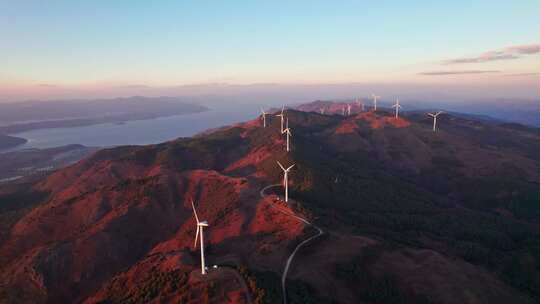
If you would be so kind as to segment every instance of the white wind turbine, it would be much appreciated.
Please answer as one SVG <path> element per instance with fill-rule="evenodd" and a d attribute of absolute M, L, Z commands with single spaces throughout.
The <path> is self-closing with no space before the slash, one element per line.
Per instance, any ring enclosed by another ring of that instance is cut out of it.
<path fill-rule="evenodd" d="M 377 102 L 380 97 L 381 96 L 378 96 L 372 93 L 373 102 L 374 106 L 374 111 L 377 111 Z"/>
<path fill-rule="evenodd" d="M 282 134 L 285 133 L 286 135 L 286 151 L 289 152 L 290 150 L 289 145 L 290 139 L 288 138 L 293 136 L 292 135 L 290 129 L 288 125 L 288 119 L 287 117 L 286 124 L 286 128 L 282 133 Z"/>
<path fill-rule="evenodd" d="M 261 106 L 261 111 L 263 123 L 263 127 L 266 127 L 266 116 L 267 114 Z"/>
<path fill-rule="evenodd" d="M 399 103 L 399 98 L 397 98 L 396 101 L 396 103 L 391 107 L 395 108 L 395 117 L 396 119 L 399 118 L 399 109 L 401 109 L 402 108 L 400 104 Z"/>
<path fill-rule="evenodd" d="M 283 106 L 280 114 L 275 115 L 279 117 L 280 117 L 281 121 L 281 128 L 280 130 L 283 134 L 284 126 L 284 106 Z"/>
<path fill-rule="evenodd" d="M 342 109 L 342 115 L 345 116 L 345 106 L 343 106 Z"/>
<path fill-rule="evenodd" d="M 350 116 L 351 114 L 351 106 L 349 103 L 347 106 L 347 115 Z"/>
<path fill-rule="evenodd" d="M 356 98 L 356 102 L 358 106 L 359 108 L 360 106 L 362 113 L 364 110 L 364 105 L 362 101 L 358 98 Z"/>
<path fill-rule="evenodd" d="M 285 190 L 285 202 L 288 202 L 288 171 L 296 165 L 294 164 L 290 166 L 286 169 L 285 168 L 278 160 L 277 162 L 278 164 L 284 172 L 284 180 L 283 182 Z"/>
<path fill-rule="evenodd" d="M 200 233 L 200 242 L 201 262 L 201 274 L 204 275 L 206 274 L 205 260 L 204 255 L 204 246 L 203 229 L 204 227 L 208 227 L 208 223 L 209 222 L 205 221 L 200 222 L 197 215 L 193 200 L 191 202 L 193 209 L 194 214 L 197 224 L 197 230 L 195 239 L 194 244 L 194 248 L 196 248 L 197 244 L 197 240 Z"/>
<path fill-rule="evenodd" d="M 433 118 L 433 131 L 436 132 L 437 117 L 441 114 L 445 112 L 442 111 L 438 111 L 437 113 L 429 113 L 427 114 Z"/>
<path fill-rule="evenodd" d="M 267 113 L 262 109 L 264 108 L 261 108 L 261 117 L 263 121 L 263 127 L 266 128 L 266 114 L 269 114 Z"/>

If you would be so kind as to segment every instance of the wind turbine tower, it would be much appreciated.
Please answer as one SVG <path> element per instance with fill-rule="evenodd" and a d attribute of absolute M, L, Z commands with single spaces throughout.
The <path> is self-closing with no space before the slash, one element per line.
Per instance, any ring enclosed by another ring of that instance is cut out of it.
<path fill-rule="evenodd" d="M 281 123 L 281 128 L 280 130 L 282 134 L 284 130 L 284 106 L 283 106 L 280 114 L 275 115 L 279 117 L 280 117 Z"/>
<path fill-rule="evenodd" d="M 285 202 L 288 202 L 288 173 L 292 167 L 293 168 L 296 165 L 294 164 L 290 166 L 286 169 L 285 168 L 278 160 L 277 162 L 278 164 L 283 171 L 284 173 L 284 178 L 283 182 L 285 190 Z"/>
<path fill-rule="evenodd" d="M 399 117 L 399 110 L 402 108 L 400 104 L 399 103 L 399 98 L 397 98 L 396 101 L 396 103 L 391 107 L 395 108 L 395 118 L 398 119 Z"/>
<path fill-rule="evenodd" d="M 437 117 L 441 114 L 445 112 L 442 111 L 438 111 L 437 113 L 429 113 L 427 114 L 433 118 L 433 132 L 436 132 Z"/>
<path fill-rule="evenodd" d="M 264 129 L 266 126 L 266 117 L 267 113 L 263 110 L 262 106 L 261 108 L 261 109 L 263 124 Z"/>
<path fill-rule="evenodd" d="M 356 101 L 357 105 L 361 110 L 362 113 L 364 110 L 364 105 L 362 101 L 358 98 L 356 98 Z"/>
<path fill-rule="evenodd" d="M 197 230 L 196 235 L 194 243 L 194 248 L 196 248 L 197 244 L 197 240 L 200 233 L 200 243 L 201 263 L 201 274 L 204 275 L 206 274 L 206 270 L 204 252 L 204 244 L 203 229 L 204 227 L 208 227 L 208 222 L 206 221 L 199 221 L 193 200 L 191 202 L 195 218 L 197 223 L 196 222 Z"/>
<path fill-rule="evenodd" d="M 378 96 L 372 93 L 373 102 L 374 106 L 374 111 L 377 111 L 377 102 L 380 97 L 381 96 Z"/>
<path fill-rule="evenodd" d="M 287 117 L 286 124 L 286 129 L 281 133 L 285 133 L 286 135 L 286 151 L 289 152 L 290 150 L 289 146 L 290 138 L 292 135 L 290 129 L 288 125 L 288 119 Z"/>
<path fill-rule="evenodd" d="M 349 103 L 347 106 L 347 115 L 350 116 L 351 114 L 351 106 Z"/>

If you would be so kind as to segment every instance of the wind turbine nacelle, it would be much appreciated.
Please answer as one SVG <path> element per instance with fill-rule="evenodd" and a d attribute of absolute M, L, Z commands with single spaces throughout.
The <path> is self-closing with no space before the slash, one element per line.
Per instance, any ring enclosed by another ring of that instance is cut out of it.
<path fill-rule="evenodd" d="M 201 222 L 200 222 L 196 225 L 198 226 L 202 226 L 207 227 L 208 226 L 208 222 L 207 221 L 203 221 Z"/>

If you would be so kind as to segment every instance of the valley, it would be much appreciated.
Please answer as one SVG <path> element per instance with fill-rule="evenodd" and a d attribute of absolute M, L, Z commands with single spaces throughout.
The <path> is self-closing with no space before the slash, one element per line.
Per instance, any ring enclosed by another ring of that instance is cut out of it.
<path fill-rule="evenodd" d="M 0 153 L 0 184 L 16 180 L 27 177 L 34 178 L 38 178 L 43 177 L 54 171 L 75 163 L 99 149 L 80 145 L 68 145 L 59 147 L 46 149 L 28 149 L 19 151 Z"/>

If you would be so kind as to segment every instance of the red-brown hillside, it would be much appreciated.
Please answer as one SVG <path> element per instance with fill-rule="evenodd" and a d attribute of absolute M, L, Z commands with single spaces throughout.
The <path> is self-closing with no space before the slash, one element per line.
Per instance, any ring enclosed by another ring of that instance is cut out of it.
<path fill-rule="evenodd" d="M 540 181 L 539 136 L 534 130 L 482 123 L 453 116 L 441 116 L 439 133 L 432 132 L 429 119 L 412 113 L 396 120 L 389 111 L 362 112 L 356 107 L 352 116 L 328 115 L 291 110 L 286 111 L 293 134 L 291 153 L 284 152 L 284 139 L 275 116 L 269 116 L 267 129 L 262 127 L 259 119 L 158 145 L 121 147 L 103 150 L 72 166 L 54 173 L 30 188 L 0 191 L 0 221 L 7 231 L 0 239 L 0 303 L 158 303 L 183 301 L 189 303 L 245 303 L 261 301 L 278 304 L 281 300 L 281 276 L 285 262 L 298 243 L 315 233 L 314 229 L 288 214 L 294 213 L 310 219 L 325 230 L 325 235 L 298 251 L 287 278 L 288 298 L 293 302 L 336 301 L 340 303 L 414 303 L 430 300 L 437 303 L 486 303 L 528 303 L 540 293 L 535 284 L 536 272 L 529 270 L 540 264 L 536 250 L 540 212 L 528 200 L 533 199 Z M 208 266 L 221 265 L 206 278 L 198 275 L 199 251 L 192 249 L 195 227 L 190 200 L 195 200 L 200 218 L 209 222 L 205 235 Z M 271 191 L 281 191 L 280 187 L 267 190 L 268 196 L 261 197 L 261 188 L 281 182 L 281 171 L 276 164 L 277 160 L 285 164 L 296 164 L 290 175 L 291 206 L 278 201 Z"/>

